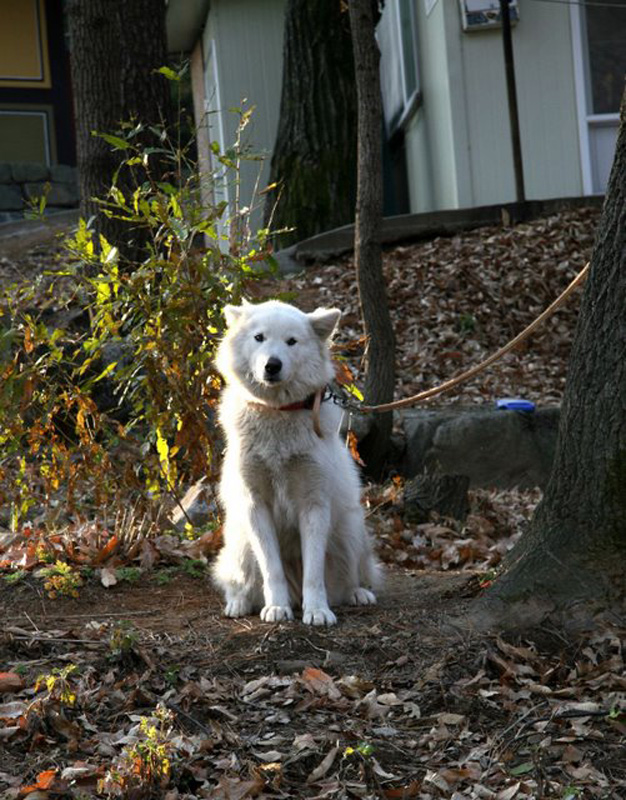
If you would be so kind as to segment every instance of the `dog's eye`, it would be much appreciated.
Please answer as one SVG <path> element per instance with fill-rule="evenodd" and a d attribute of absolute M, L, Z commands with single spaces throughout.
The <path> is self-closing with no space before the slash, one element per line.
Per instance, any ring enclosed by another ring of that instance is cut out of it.
<path fill-rule="evenodd" d="M 290 337 L 286 342 L 288 346 L 292 346 L 296 344 L 297 342 L 297 341 L 294 337 Z"/>
<path fill-rule="evenodd" d="M 263 342 L 265 339 L 265 337 L 263 333 L 259 333 L 255 335 L 254 338 L 257 342 Z"/>

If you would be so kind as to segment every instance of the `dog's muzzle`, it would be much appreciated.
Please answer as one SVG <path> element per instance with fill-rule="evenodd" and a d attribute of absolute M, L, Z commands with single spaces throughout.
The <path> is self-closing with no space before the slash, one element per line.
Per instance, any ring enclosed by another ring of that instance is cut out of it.
<path fill-rule="evenodd" d="M 270 357 L 267 361 L 264 368 L 264 377 L 267 382 L 278 382 L 280 379 L 280 373 L 282 369 L 282 361 L 276 357 Z"/>

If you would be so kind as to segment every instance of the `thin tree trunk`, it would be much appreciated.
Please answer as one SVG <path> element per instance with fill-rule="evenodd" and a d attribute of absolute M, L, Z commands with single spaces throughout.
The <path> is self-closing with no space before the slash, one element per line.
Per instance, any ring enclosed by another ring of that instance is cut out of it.
<path fill-rule="evenodd" d="M 120 123 L 134 118 L 146 124 L 158 124 L 169 117 L 169 82 L 155 70 L 167 63 L 165 20 L 165 2 L 157 0 L 69 0 L 66 6 L 71 46 L 70 55 L 75 108 L 78 170 L 81 195 L 81 214 L 86 220 L 95 215 L 98 230 L 114 243 L 128 236 L 127 227 L 101 214 L 93 198 L 105 196 L 121 154 L 112 150 L 111 146 L 92 132 L 111 133 L 119 129 Z"/>
<path fill-rule="evenodd" d="M 358 182 L 355 227 L 355 260 L 362 317 L 368 342 L 365 387 L 366 400 L 370 404 L 386 403 L 393 399 L 395 379 L 395 339 L 389 311 L 385 281 L 383 276 L 381 238 L 383 198 L 382 185 L 382 107 L 379 71 L 380 56 L 375 37 L 377 3 L 372 0 L 350 0 L 349 4 L 358 99 Z M 384 466 L 391 436 L 392 414 L 376 416 L 370 434 L 360 443 L 360 452 L 371 473 L 378 474 Z"/>
<path fill-rule="evenodd" d="M 268 194 L 265 210 L 266 222 L 272 219 L 272 229 L 294 228 L 293 233 L 280 235 L 280 247 L 352 221 L 356 191 L 356 96 L 349 19 L 338 0 L 288 0 L 285 21 L 282 94 L 278 129 L 271 166 L 270 183 L 279 182 L 279 189 Z"/>
<path fill-rule="evenodd" d="M 549 484 L 529 530 L 508 558 L 506 570 L 475 608 L 473 618 L 481 627 L 492 624 L 513 627 L 535 623 L 547 614 L 562 613 L 572 616 L 574 606 L 588 615 L 590 608 L 623 609 L 626 599 L 626 183 L 626 94 L 622 104 L 622 119 L 612 172 L 594 249 L 589 279 L 585 288 L 569 368 L 560 421 L 557 449 Z"/>

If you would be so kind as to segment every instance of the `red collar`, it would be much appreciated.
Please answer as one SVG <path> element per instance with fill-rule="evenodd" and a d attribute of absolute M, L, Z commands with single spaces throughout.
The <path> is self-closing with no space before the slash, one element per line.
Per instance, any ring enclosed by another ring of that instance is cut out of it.
<path fill-rule="evenodd" d="M 330 398 L 331 395 L 327 392 L 325 387 L 310 395 L 303 400 L 278 407 L 272 407 L 264 404 L 253 402 L 250 405 L 267 410 L 291 411 L 296 410 L 312 410 L 313 429 L 319 438 L 323 438 L 320 423 L 319 415 L 321 402 Z"/>
<path fill-rule="evenodd" d="M 310 410 L 313 408 L 315 400 L 315 393 L 309 396 L 303 400 L 289 404 L 278 407 L 277 411 L 278 410 L 285 411 L 306 410 Z"/>

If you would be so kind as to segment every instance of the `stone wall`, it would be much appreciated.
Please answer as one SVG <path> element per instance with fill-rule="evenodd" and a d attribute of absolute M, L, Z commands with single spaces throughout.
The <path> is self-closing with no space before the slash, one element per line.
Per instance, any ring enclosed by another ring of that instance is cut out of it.
<path fill-rule="evenodd" d="M 437 409 L 405 410 L 401 415 L 405 437 L 404 459 L 400 470 L 407 478 L 426 472 L 468 476 L 471 487 L 520 488 L 545 487 L 549 478 L 555 451 L 560 412 L 558 407 L 538 409 L 531 413 L 495 409 L 491 406 L 460 407 L 450 406 Z"/>
<path fill-rule="evenodd" d="M 46 209 L 48 212 L 77 207 L 79 200 L 76 168 L 65 165 L 53 165 L 49 167 L 44 164 L 29 162 L 15 162 L 13 163 L 0 163 L 0 222 L 22 218 L 24 210 L 28 208 L 28 199 L 39 197 L 44 193 L 47 184 L 49 184 Z"/>

